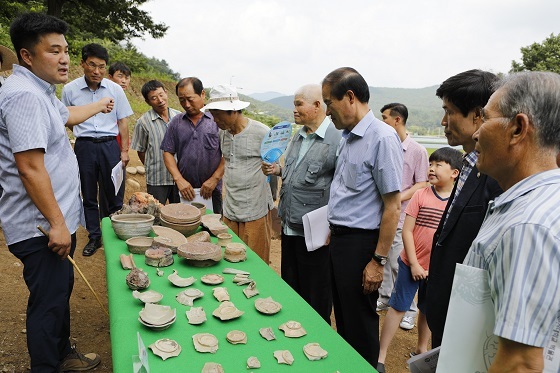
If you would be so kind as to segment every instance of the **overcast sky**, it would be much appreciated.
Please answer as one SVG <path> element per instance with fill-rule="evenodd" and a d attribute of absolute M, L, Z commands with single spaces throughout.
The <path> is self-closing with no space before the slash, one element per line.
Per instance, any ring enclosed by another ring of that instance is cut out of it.
<path fill-rule="evenodd" d="M 364 77 L 370 86 L 387 87 L 420 88 L 439 84 L 448 77 L 462 71 L 475 68 L 507 73 L 512 61 L 521 59 L 520 47 L 542 41 L 551 34 L 560 33 L 560 0 L 284 0 L 150 0 L 142 9 L 147 10 L 156 22 L 162 22 L 170 27 L 164 39 L 135 40 L 134 44 L 146 55 L 166 60 L 172 69 L 182 76 L 198 76 L 206 87 L 231 82 L 245 94 L 273 91 L 289 94 L 303 84 L 320 82 L 325 75 L 337 67 L 348 66 L 356 68 Z"/>

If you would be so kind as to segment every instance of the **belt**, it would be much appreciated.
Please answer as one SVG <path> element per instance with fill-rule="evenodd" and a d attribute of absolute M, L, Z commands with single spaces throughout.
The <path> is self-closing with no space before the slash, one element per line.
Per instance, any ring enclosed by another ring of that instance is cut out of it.
<path fill-rule="evenodd" d="M 373 233 L 379 230 L 356 228 L 355 228 L 343 226 L 331 224 L 329 224 L 329 227 L 332 235 L 342 235 L 354 233 L 359 233 L 363 234 L 368 233 Z"/>
<path fill-rule="evenodd" d="M 116 136 L 103 136 L 101 137 L 79 137 L 75 140 L 78 141 L 89 141 L 95 143 L 101 143 L 116 140 Z"/>

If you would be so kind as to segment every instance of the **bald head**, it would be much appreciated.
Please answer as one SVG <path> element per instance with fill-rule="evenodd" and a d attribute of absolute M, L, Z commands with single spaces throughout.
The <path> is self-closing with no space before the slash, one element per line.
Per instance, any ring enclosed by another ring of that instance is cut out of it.
<path fill-rule="evenodd" d="M 314 132 L 320 125 L 326 116 L 325 111 L 325 107 L 322 101 L 322 89 L 320 85 L 316 84 L 308 84 L 299 88 L 294 95 L 294 119 L 296 124 L 300 124 L 306 127 L 308 132 Z"/>

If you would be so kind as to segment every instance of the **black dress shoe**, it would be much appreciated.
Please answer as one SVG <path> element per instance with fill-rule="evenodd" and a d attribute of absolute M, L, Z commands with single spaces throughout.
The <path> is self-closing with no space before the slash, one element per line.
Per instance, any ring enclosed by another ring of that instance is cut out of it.
<path fill-rule="evenodd" d="M 85 256 L 92 256 L 97 250 L 99 248 L 102 246 L 101 239 L 99 238 L 91 238 L 84 248 L 83 251 L 82 255 Z"/>
<path fill-rule="evenodd" d="M 385 373 L 385 367 L 383 363 L 378 362 L 376 369 L 379 373 Z"/>

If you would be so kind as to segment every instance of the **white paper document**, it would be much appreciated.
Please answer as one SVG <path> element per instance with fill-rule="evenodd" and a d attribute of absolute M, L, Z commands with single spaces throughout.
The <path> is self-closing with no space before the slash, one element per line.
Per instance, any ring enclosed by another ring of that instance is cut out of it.
<path fill-rule="evenodd" d="M 122 184 L 124 176 L 124 171 L 122 161 L 119 161 L 115 167 L 113 167 L 111 174 L 111 179 L 113 183 L 115 191 L 115 196 L 116 196 Z"/>
<path fill-rule="evenodd" d="M 304 215 L 302 219 L 303 220 L 305 240 L 308 251 L 313 251 L 325 245 L 327 239 L 330 233 L 329 224 L 327 218 L 327 210 L 328 206 L 327 205 L 312 211 Z"/>
<path fill-rule="evenodd" d="M 436 371 L 440 350 L 440 346 L 424 353 L 416 355 L 410 358 L 407 362 L 411 373 L 435 373 Z"/>
<path fill-rule="evenodd" d="M 452 372 L 457 373 L 487 372 L 495 357 L 498 347 L 498 337 L 493 334 L 495 322 L 495 313 L 488 282 L 488 271 L 464 265 L 457 263 L 453 284 L 450 301 L 437 368 L 438 373 Z M 558 341 L 560 333 L 560 320 L 557 318 L 550 343 L 544 349 L 544 372 L 560 372 L 560 345 Z"/>
<path fill-rule="evenodd" d="M 183 198 L 179 192 L 180 200 L 180 202 L 186 204 L 191 204 L 192 202 L 196 202 L 205 204 L 206 208 L 211 210 L 213 213 L 213 206 L 212 199 L 211 197 L 206 199 L 201 196 L 200 193 L 200 188 L 194 188 L 195 196 L 193 200 L 192 201 L 188 201 L 188 200 Z"/>

